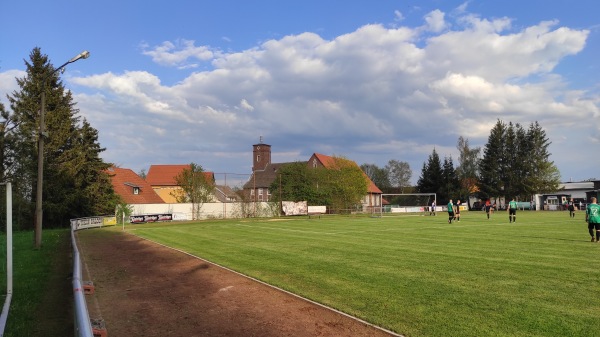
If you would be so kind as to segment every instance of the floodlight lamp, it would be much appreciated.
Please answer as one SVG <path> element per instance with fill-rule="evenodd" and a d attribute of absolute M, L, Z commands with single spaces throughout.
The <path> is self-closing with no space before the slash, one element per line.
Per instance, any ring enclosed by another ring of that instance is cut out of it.
<path fill-rule="evenodd" d="M 68 63 L 71 63 L 76 61 L 80 59 L 84 59 L 88 58 L 90 54 L 89 51 L 83 51 L 83 52 L 72 58 Z"/>

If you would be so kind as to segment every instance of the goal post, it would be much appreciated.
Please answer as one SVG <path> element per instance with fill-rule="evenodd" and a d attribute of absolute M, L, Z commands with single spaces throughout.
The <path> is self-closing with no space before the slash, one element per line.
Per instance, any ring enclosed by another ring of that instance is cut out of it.
<path fill-rule="evenodd" d="M 437 193 L 402 193 L 398 194 L 390 193 L 382 193 L 380 199 L 380 217 L 385 213 L 422 213 L 427 212 L 430 210 L 432 202 L 436 202 L 436 209 L 437 207 Z"/>

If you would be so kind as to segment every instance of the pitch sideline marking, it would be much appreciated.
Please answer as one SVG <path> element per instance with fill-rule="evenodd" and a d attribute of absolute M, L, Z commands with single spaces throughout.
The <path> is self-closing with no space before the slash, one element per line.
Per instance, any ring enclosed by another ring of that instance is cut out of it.
<path fill-rule="evenodd" d="M 361 319 L 325 305 L 291 292 L 267 283 L 258 279 L 252 277 L 226 267 L 210 261 L 190 253 L 177 248 L 171 247 L 156 241 L 142 237 L 136 234 L 132 233 L 130 234 L 139 238 L 156 244 L 161 246 L 184 254 L 218 267 L 241 276 L 264 285 L 292 296 L 307 302 L 339 314 L 356 321 L 376 329 L 397 337 L 405 337 L 404 335 L 398 334 L 392 331 L 378 326 Z"/>

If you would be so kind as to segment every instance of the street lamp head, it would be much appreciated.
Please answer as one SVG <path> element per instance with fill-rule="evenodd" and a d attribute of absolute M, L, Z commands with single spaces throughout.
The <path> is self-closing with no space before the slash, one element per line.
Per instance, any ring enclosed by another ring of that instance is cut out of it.
<path fill-rule="evenodd" d="M 86 59 L 88 58 L 90 54 L 89 51 L 83 51 L 83 52 L 72 58 L 68 63 L 72 63 L 80 59 Z"/>

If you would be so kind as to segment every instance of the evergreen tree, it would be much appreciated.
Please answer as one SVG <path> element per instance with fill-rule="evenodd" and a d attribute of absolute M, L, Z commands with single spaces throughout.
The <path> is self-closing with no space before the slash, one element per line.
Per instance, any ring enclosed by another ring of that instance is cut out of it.
<path fill-rule="evenodd" d="M 39 48 L 34 48 L 30 55 L 30 61 L 25 61 L 26 69 L 26 77 L 16 79 L 20 90 L 12 93 L 8 98 L 12 112 L 5 117 L 5 121 L 9 121 L 14 126 L 5 133 L 5 138 L 10 137 L 10 145 L 4 150 L 3 165 L 6 174 L 17 187 L 12 190 L 17 203 L 17 208 L 26 224 L 21 228 L 31 228 L 33 224 L 36 186 L 37 181 L 38 139 L 40 116 L 40 100 L 43 89 L 45 93 L 45 113 L 44 151 L 43 222 L 45 228 L 68 226 L 70 218 L 110 213 L 114 212 L 116 200 L 109 177 L 105 171 L 109 165 L 103 162 L 99 155 L 104 149 L 99 146 L 97 132 L 87 121 L 81 122 L 71 92 L 65 89 L 59 75 Z"/>
<path fill-rule="evenodd" d="M 529 146 L 527 150 L 528 174 L 525 180 L 528 194 L 541 193 L 550 193 L 558 190 L 560 182 L 560 173 L 558 169 L 550 159 L 550 154 L 547 149 L 551 143 L 547 137 L 545 132 L 541 127 L 537 121 L 531 124 L 526 134 Z"/>
<path fill-rule="evenodd" d="M 507 198 L 517 197 L 526 200 L 533 194 L 555 192 L 560 182 L 560 174 L 553 162 L 549 160 L 550 155 L 548 151 L 549 141 L 544 131 L 537 122 L 531 124 L 527 131 L 519 124 L 510 123 L 507 125 L 499 120 L 492 130 L 484 150 L 484 155 L 479 165 L 480 177 L 480 188 L 483 198 L 503 196 Z"/>
<path fill-rule="evenodd" d="M 518 157 L 519 151 L 518 149 L 519 145 L 515 128 L 520 127 L 519 124 L 515 125 L 511 122 L 509 122 L 504 138 L 503 142 L 505 150 L 503 161 L 504 165 L 501 171 L 503 195 L 510 199 L 518 194 L 519 186 L 519 179 L 520 173 L 519 166 L 520 158 Z"/>
<path fill-rule="evenodd" d="M 422 168 L 421 175 L 417 183 L 417 191 L 420 193 L 439 193 L 444 185 L 444 179 L 443 175 L 442 166 L 439 156 L 434 148 L 431 155 L 429 157 L 427 163 L 424 163 Z M 439 195 L 437 200 L 442 200 Z"/>
<path fill-rule="evenodd" d="M 479 179 L 480 187 L 480 197 L 484 199 L 492 197 L 496 197 L 501 195 L 503 191 L 503 173 L 506 168 L 505 161 L 504 140 L 506 132 L 506 125 L 501 121 L 499 119 L 492 129 L 487 143 L 484 147 L 483 153 L 483 157 L 480 163 L 479 171 L 480 175 Z"/>
<path fill-rule="evenodd" d="M 445 201 L 451 199 L 457 200 L 460 196 L 460 190 L 459 181 L 455 171 L 453 161 L 451 156 L 449 157 L 445 157 L 443 167 L 442 175 L 443 179 L 443 183 L 438 191 L 438 200 L 443 200 Z"/>

